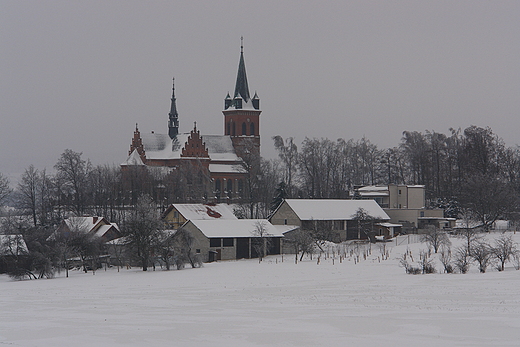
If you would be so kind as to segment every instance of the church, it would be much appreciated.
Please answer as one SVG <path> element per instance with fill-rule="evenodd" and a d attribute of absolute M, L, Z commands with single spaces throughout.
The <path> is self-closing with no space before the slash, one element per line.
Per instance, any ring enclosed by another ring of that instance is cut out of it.
<path fill-rule="evenodd" d="M 183 171 L 184 181 L 176 179 L 177 185 L 182 184 L 187 185 L 190 190 L 199 190 L 198 194 L 202 201 L 213 202 L 236 201 L 245 193 L 247 177 L 250 173 L 250 165 L 257 165 L 260 152 L 260 100 L 256 92 L 251 99 L 248 85 L 243 50 L 243 44 L 241 47 L 239 65 L 233 97 L 228 93 L 224 101 L 223 119 L 224 123 L 224 135 L 203 135 L 197 127 L 197 122 L 189 133 L 179 133 L 179 116 L 177 110 L 175 94 L 175 84 L 173 83 L 172 94 L 167 133 L 141 133 L 136 125 L 127 160 L 121 164 L 123 172 L 131 170 L 161 170 L 164 176 L 173 176 Z"/>

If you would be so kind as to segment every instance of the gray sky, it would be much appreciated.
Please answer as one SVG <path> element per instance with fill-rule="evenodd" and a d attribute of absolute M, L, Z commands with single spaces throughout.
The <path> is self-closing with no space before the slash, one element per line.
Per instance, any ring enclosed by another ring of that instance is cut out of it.
<path fill-rule="evenodd" d="M 203 134 L 223 134 L 223 100 L 227 92 L 233 92 L 240 52 L 240 36 L 244 36 L 244 54 L 251 93 L 258 92 L 263 112 L 261 118 L 262 151 L 265 156 L 275 157 L 271 136 L 295 137 L 298 144 L 306 137 L 358 139 L 364 136 L 381 148 L 397 146 L 404 130 L 448 132 L 449 127 L 489 126 L 511 146 L 520 142 L 517 136 L 520 119 L 520 1 L 135 1 L 0 1 L 0 113 L 0 172 L 14 179 L 31 164 L 40 169 L 51 169 L 66 148 L 81 152 L 95 164 L 120 163 L 126 159 L 136 121 L 142 132 L 166 132 L 173 75 L 176 80 L 176 93 L 181 132 L 189 132 L 195 120 Z"/>

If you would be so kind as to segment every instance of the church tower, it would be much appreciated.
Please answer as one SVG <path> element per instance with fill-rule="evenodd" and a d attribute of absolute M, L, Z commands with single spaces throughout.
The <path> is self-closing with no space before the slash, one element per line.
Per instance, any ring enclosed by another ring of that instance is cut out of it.
<path fill-rule="evenodd" d="M 230 136 L 238 155 L 241 157 L 245 150 L 251 149 L 260 154 L 260 138 L 259 129 L 260 131 L 259 117 L 261 113 L 260 107 L 260 100 L 255 91 L 253 98 L 250 97 L 245 65 L 243 50 L 243 44 L 242 42 L 238 71 L 233 99 L 228 92 L 224 102 L 224 134 Z"/>
<path fill-rule="evenodd" d="M 178 115 L 176 107 L 176 104 L 174 78 L 173 81 L 172 93 L 171 104 L 171 109 L 169 114 L 168 129 L 169 127 L 168 134 L 171 139 L 172 139 L 178 135 L 179 131 L 179 124 Z"/>

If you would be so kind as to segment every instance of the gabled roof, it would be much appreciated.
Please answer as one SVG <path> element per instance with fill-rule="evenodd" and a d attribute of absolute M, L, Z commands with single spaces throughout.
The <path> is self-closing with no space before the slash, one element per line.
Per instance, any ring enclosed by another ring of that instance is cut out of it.
<path fill-rule="evenodd" d="M 384 220 L 390 220 L 390 218 L 382 208 L 373 200 L 345 200 L 323 199 L 287 199 L 283 202 L 287 204 L 296 213 L 301 220 L 352 220 L 359 208 L 363 209 L 371 216 L 377 219 Z"/>
<path fill-rule="evenodd" d="M 121 165 L 134 166 L 144 166 L 144 164 L 138 152 L 137 153 L 137 149 L 134 149 L 133 151 L 126 161 Z"/>
<path fill-rule="evenodd" d="M 65 223 L 70 230 L 87 232 L 88 233 L 98 229 L 102 225 L 111 224 L 103 218 L 101 217 L 70 217 L 64 220 Z"/>
<path fill-rule="evenodd" d="M 256 231 L 259 225 L 263 225 L 265 229 L 265 234 L 274 237 L 282 237 L 283 235 L 279 228 L 275 227 L 268 221 L 264 219 L 239 219 L 235 220 L 192 220 L 187 223 L 191 223 L 201 231 L 207 238 L 222 237 L 257 237 Z"/>
<path fill-rule="evenodd" d="M 233 213 L 231 209 L 225 204 L 206 205 L 202 204 L 172 204 L 171 207 L 175 209 L 187 220 L 215 220 L 219 219 L 226 220 L 236 220 L 238 219 Z"/>

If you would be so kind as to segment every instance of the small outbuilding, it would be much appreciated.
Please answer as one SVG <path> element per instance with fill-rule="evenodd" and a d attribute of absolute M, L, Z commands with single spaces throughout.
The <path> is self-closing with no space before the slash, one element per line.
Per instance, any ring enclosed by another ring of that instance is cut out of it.
<path fill-rule="evenodd" d="M 195 238 L 195 243 L 193 247 L 200 255 L 203 262 L 209 262 L 217 260 L 230 260 L 246 258 L 257 258 L 264 243 L 267 247 L 267 255 L 281 254 L 283 233 L 288 228 L 281 228 L 274 226 L 268 221 L 264 219 L 237 219 L 235 220 L 190 220 L 183 225 Z"/>

